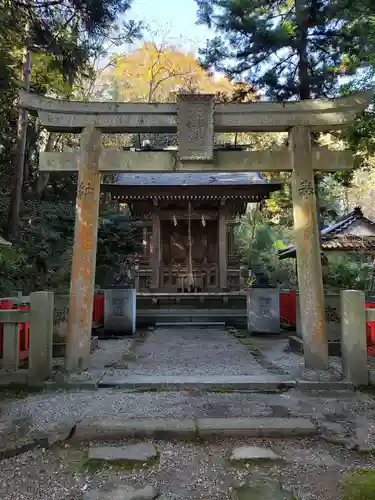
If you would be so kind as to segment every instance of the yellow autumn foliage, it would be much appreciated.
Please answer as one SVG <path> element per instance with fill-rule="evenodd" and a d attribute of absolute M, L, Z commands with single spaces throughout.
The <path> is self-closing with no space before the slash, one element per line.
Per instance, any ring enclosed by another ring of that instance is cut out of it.
<path fill-rule="evenodd" d="M 175 100 L 178 92 L 211 93 L 218 93 L 228 95 L 233 94 L 233 84 L 223 76 L 213 75 L 201 67 L 194 56 L 170 45 L 160 46 L 155 43 L 145 43 L 139 48 L 126 54 L 114 57 L 114 63 L 110 69 L 104 73 L 103 78 L 115 99 L 120 101 L 143 102 L 171 102 Z"/>

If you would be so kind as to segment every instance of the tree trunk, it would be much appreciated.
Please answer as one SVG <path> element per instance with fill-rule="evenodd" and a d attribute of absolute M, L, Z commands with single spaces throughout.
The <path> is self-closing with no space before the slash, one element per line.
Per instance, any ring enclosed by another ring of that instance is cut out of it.
<path fill-rule="evenodd" d="M 48 183 L 50 174 L 49 172 L 39 172 L 39 177 L 37 183 L 37 193 L 39 200 L 41 196 Z M 48 136 L 44 152 L 52 152 L 54 148 L 55 143 L 57 134 L 52 132 L 50 132 Z"/>
<path fill-rule="evenodd" d="M 17 154 L 15 160 L 15 177 L 13 191 L 9 209 L 9 218 L 11 223 L 10 230 L 10 238 L 14 241 L 18 238 L 19 234 L 20 218 L 20 209 L 22 198 L 22 192 L 25 156 L 26 143 L 28 123 L 28 113 L 26 109 L 19 109 L 18 126 L 18 131 Z M 30 87 L 31 53 L 27 48 L 26 48 L 23 81 L 23 88 L 28 91 Z"/>
<path fill-rule="evenodd" d="M 308 31 L 306 19 L 306 11 L 304 3 L 304 0 L 295 0 L 296 21 L 297 25 L 297 34 L 298 38 L 297 41 L 298 65 L 299 89 L 299 94 L 300 100 L 305 100 L 311 98 L 309 71 L 308 50 Z"/>
<path fill-rule="evenodd" d="M 299 96 L 300 100 L 306 100 L 311 99 L 310 77 L 309 72 L 308 47 L 308 32 L 306 11 L 305 0 L 295 0 L 295 6 L 297 30 L 298 75 L 299 79 Z M 320 250 L 322 247 L 322 238 L 321 229 L 322 223 L 321 210 L 321 206 L 319 194 L 319 176 L 315 173 L 314 178 L 316 198 L 316 206 L 317 220 L 319 232 L 319 240 Z M 322 257 L 322 267 L 323 279 L 327 272 L 326 258 Z M 311 134 L 312 145 L 317 143 L 317 134 Z"/>

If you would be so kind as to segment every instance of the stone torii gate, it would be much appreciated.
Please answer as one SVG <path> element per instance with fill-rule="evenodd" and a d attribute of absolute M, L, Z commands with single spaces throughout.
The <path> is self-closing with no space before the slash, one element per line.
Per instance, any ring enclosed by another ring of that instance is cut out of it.
<path fill-rule="evenodd" d="M 70 370 L 88 368 L 90 359 L 90 344 L 94 287 L 101 173 L 116 172 L 183 172 L 206 171 L 218 172 L 253 171 L 292 171 L 292 192 L 302 327 L 306 368 L 328 369 L 328 348 L 325 332 L 325 313 L 314 181 L 314 171 L 330 171 L 351 169 L 353 162 L 352 153 L 312 147 L 310 131 L 327 132 L 346 125 L 372 101 L 372 91 L 330 101 L 310 101 L 279 103 L 273 102 L 217 104 L 213 95 L 182 94 L 174 104 L 157 104 L 98 102 L 77 102 L 50 99 L 26 92 L 20 92 L 19 106 L 37 114 L 42 124 L 48 131 L 81 133 L 80 151 L 40 154 L 40 171 L 78 171 L 75 229 L 68 324 L 66 368 Z M 177 151 L 145 152 L 101 150 L 101 133 L 146 133 L 178 133 L 179 146 Z M 215 132 L 289 132 L 289 146 L 275 151 L 215 151 L 213 145 Z"/>

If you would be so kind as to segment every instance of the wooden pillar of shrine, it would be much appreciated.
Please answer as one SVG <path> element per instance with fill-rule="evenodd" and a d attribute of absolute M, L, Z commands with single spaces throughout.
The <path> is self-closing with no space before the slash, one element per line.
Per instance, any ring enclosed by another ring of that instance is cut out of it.
<path fill-rule="evenodd" d="M 90 359 L 90 348 L 91 338 L 96 259 L 98 221 L 100 193 L 100 173 L 98 169 L 101 149 L 101 131 L 94 127 L 86 127 L 82 132 L 80 146 L 78 183 L 77 192 L 75 227 L 71 279 L 68 324 L 66 364 L 67 370 L 85 369 L 89 367 Z"/>
<path fill-rule="evenodd" d="M 328 369 L 328 346 L 325 331 L 325 316 L 324 295 L 320 255 L 319 232 L 316 205 L 310 131 L 308 127 L 296 126 L 290 131 L 289 140 L 292 162 L 292 192 L 298 275 L 298 280 L 300 299 L 301 321 L 304 349 L 305 367 L 312 369 Z"/>
<path fill-rule="evenodd" d="M 154 209 L 152 215 L 152 253 L 151 257 L 152 273 L 152 289 L 160 289 L 160 272 L 161 250 L 161 235 L 160 220 L 160 216 L 157 210 L 157 200 L 154 200 Z"/>
<path fill-rule="evenodd" d="M 144 227 L 143 230 L 143 242 L 142 240 L 143 246 L 143 256 L 146 257 L 148 252 L 148 247 L 147 249 L 148 244 L 147 235 L 147 227 Z"/>
<path fill-rule="evenodd" d="M 228 257 L 228 244 L 227 231 L 226 216 L 225 201 L 222 199 L 219 210 L 218 225 L 218 243 L 219 265 L 219 285 L 220 289 L 227 289 L 227 279 Z"/>

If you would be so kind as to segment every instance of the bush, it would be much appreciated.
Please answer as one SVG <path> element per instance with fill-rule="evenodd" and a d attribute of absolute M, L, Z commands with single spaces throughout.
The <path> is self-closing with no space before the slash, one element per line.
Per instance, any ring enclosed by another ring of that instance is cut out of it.
<path fill-rule="evenodd" d="M 352 289 L 365 290 L 369 288 L 371 284 L 371 277 L 372 271 L 369 267 L 358 261 L 358 258 L 354 256 L 344 256 L 338 260 L 334 258 L 330 258 L 328 253 L 328 264 L 326 267 L 325 278 L 324 280 L 326 289 L 332 289 L 336 290 L 347 289 Z"/>
<path fill-rule="evenodd" d="M 258 269 L 268 278 L 270 284 L 275 286 L 279 284 L 285 287 L 294 286 L 296 282 L 295 261 L 291 259 L 280 261 L 278 257 L 278 251 L 286 246 L 282 243 L 280 228 L 271 223 L 264 221 L 260 213 L 254 212 L 243 217 L 236 232 L 236 241 L 239 252 L 242 254 L 244 261 L 251 270 Z"/>
<path fill-rule="evenodd" d="M 75 208 L 73 202 L 27 201 L 22 206 L 21 217 L 20 240 L 18 244 L 1 250 L 0 261 L 0 295 L 9 295 L 16 290 L 20 290 L 26 293 L 37 290 L 46 289 L 64 291 L 69 290 L 72 261 L 72 251 L 74 236 Z M 114 282 L 116 276 L 120 271 L 126 256 L 140 250 L 142 238 L 139 223 L 126 214 L 118 213 L 117 209 L 105 207 L 99 219 L 96 282 L 101 287 Z M 7 205 L 3 203 L 0 207 L 0 215 L 6 221 Z"/>

